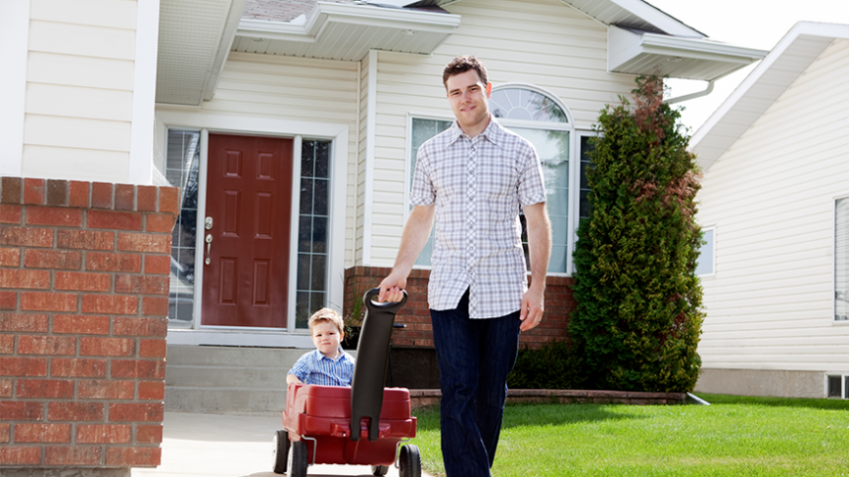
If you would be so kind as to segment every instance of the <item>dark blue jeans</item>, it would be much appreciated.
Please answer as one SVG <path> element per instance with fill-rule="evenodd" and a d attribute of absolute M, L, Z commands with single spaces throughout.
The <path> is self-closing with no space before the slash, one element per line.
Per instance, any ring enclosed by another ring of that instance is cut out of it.
<path fill-rule="evenodd" d="M 504 317 L 488 319 L 470 319 L 468 312 L 468 290 L 455 310 L 431 311 L 434 340 L 439 365 L 442 396 L 441 403 L 441 444 L 447 477 L 489 477 L 499 437 L 507 391 L 506 379 L 515 364 L 518 348 L 520 319 L 518 311 Z"/>

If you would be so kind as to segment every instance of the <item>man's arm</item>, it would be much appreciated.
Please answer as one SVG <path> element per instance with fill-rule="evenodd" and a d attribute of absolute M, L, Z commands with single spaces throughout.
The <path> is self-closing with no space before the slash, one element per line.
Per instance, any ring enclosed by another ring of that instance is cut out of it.
<path fill-rule="evenodd" d="M 520 318 L 522 322 L 519 329 L 526 331 L 535 327 L 540 323 L 543 317 L 545 284 L 551 249 L 552 238 L 551 225 L 544 202 L 523 207 L 524 214 L 526 219 L 532 280 L 529 289 L 523 297 L 520 312 Z"/>
<path fill-rule="evenodd" d="M 406 286 L 406 280 L 419 254 L 427 242 L 433 223 L 435 205 L 415 206 L 410 215 L 404 229 L 400 248 L 392 272 L 380 284 L 379 302 L 396 302 L 401 300 L 403 296 L 402 291 Z"/>

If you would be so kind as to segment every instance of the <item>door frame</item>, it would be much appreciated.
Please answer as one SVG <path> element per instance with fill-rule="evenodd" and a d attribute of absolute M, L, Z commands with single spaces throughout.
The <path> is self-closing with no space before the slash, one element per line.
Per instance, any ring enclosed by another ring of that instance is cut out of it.
<path fill-rule="evenodd" d="M 308 329 L 295 330 L 296 285 L 297 281 L 297 226 L 300 194 L 298 184 L 293 181 L 300 178 L 300 157 L 303 138 L 330 140 L 332 156 L 330 201 L 331 220 L 328 235 L 329 243 L 327 285 L 328 306 L 341 312 L 344 294 L 345 244 L 348 147 L 349 126 L 345 124 L 287 120 L 274 118 L 248 117 L 209 113 L 192 109 L 158 105 L 155 115 L 160 128 L 178 128 L 201 130 L 201 146 L 198 179 L 198 191 L 197 230 L 202 230 L 205 214 L 208 161 L 208 146 L 209 134 L 229 134 L 270 137 L 293 138 L 292 205 L 290 240 L 289 301 L 287 313 L 288 325 L 286 329 L 201 326 L 200 319 L 203 287 L 196 285 L 203 282 L 203 266 L 196 270 L 195 305 L 191 329 L 169 329 L 167 338 L 170 344 L 187 344 L 278 346 L 312 347 Z M 196 263 L 202 263 L 204 247 L 196 246 Z"/>

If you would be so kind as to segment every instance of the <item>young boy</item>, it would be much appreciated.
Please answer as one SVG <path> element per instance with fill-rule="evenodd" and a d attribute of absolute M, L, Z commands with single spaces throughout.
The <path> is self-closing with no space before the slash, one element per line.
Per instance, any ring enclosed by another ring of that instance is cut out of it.
<path fill-rule="evenodd" d="M 317 350 L 305 354 L 297 361 L 287 376 L 287 383 L 299 383 L 332 386 L 350 386 L 353 378 L 354 366 L 354 359 L 342 350 L 340 343 L 344 338 L 344 325 L 341 316 L 334 310 L 327 308 L 322 308 L 310 317 L 309 324 L 311 335 Z"/>

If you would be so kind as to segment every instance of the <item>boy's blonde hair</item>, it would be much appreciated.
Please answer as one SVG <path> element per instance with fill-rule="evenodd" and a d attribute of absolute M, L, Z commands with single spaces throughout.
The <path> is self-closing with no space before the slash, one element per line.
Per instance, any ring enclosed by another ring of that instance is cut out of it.
<path fill-rule="evenodd" d="M 341 316 L 335 310 L 328 308 L 322 308 L 313 314 L 309 319 L 308 323 L 312 336 L 314 325 L 325 322 L 331 322 L 337 329 L 341 335 L 344 335 L 344 324 Z"/>

